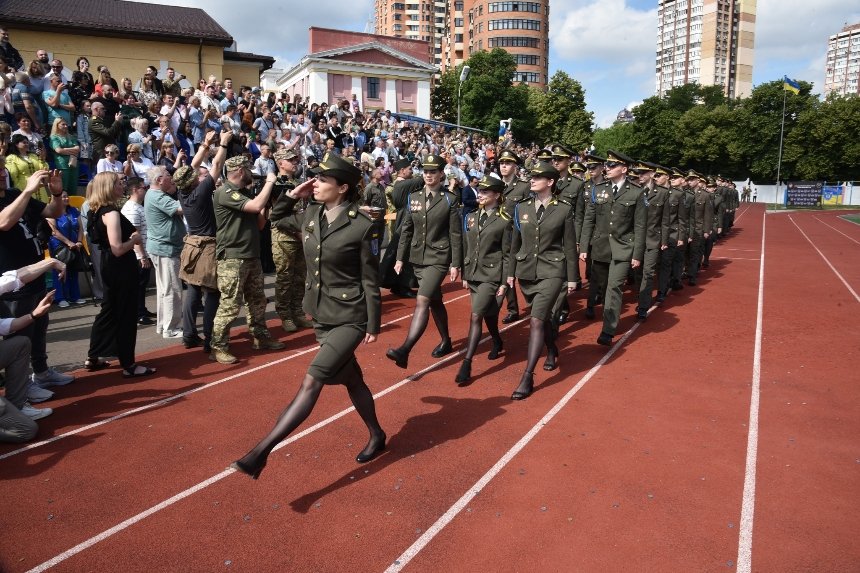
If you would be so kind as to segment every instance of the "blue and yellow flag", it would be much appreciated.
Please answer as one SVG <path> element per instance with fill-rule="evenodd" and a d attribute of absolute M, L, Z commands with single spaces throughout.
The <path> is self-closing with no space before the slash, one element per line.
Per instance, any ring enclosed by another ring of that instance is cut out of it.
<path fill-rule="evenodd" d="M 799 94 L 800 90 L 800 86 L 798 82 L 785 76 L 784 77 L 784 89 L 791 92 L 795 94 Z"/>

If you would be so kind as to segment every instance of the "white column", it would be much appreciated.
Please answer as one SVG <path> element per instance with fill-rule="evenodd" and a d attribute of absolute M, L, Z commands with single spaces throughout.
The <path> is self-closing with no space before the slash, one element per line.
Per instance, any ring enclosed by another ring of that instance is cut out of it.
<path fill-rule="evenodd" d="M 385 108 L 389 110 L 393 113 L 397 113 L 397 99 L 395 79 L 385 79 Z"/>
<path fill-rule="evenodd" d="M 430 96 L 431 90 L 431 83 L 428 81 L 417 81 L 417 87 L 416 116 L 424 118 L 430 118 L 431 102 Z"/>
<path fill-rule="evenodd" d="M 362 89 L 362 78 L 359 76 L 353 76 L 351 84 L 351 93 L 347 96 L 346 100 L 352 101 L 351 94 L 355 94 L 356 94 L 360 109 L 364 112 L 364 104 L 363 106 L 364 95 Z"/>
<path fill-rule="evenodd" d="M 324 101 L 328 101 L 328 76 L 327 72 L 314 71 L 310 71 L 308 79 L 309 85 L 309 89 L 308 94 L 312 103 L 319 103 Z"/>

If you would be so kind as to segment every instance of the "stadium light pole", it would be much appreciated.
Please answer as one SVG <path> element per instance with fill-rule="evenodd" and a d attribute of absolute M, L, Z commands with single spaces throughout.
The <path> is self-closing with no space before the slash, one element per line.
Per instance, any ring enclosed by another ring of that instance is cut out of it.
<path fill-rule="evenodd" d="M 470 72 L 470 68 L 468 65 L 464 65 L 462 69 L 460 74 L 458 86 L 457 105 L 457 126 L 460 127 L 461 113 L 460 107 L 461 105 L 461 90 L 463 82 L 468 78 Z"/>

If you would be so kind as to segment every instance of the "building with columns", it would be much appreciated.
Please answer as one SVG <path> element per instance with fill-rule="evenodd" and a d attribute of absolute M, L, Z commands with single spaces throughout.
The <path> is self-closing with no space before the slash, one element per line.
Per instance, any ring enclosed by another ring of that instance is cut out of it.
<path fill-rule="evenodd" d="M 314 103 L 326 102 L 330 104 L 344 100 L 351 100 L 354 93 L 364 110 L 389 110 L 393 113 L 402 113 L 426 118 L 430 116 L 430 91 L 436 67 L 429 63 L 430 50 L 427 42 L 369 34 L 312 27 L 310 32 L 310 51 L 297 65 L 281 74 L 268 89 L 286 93 L 291 100 L 297 93 Z"/>

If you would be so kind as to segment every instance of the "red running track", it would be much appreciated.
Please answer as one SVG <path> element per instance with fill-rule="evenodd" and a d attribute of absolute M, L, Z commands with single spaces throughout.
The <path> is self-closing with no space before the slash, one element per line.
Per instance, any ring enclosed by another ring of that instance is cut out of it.
<path fill-rule="evenodd" d="M 59 438 L 25 450 L 7 445 L 0 448 L 0 471 L 6 491 L 0 512 L 0 568 L 4 571 L 397 571 L 600 571 L 661 570 L 852 571 L 860 564 L 857 437 L 860 433 L 856 364 L 860 305 L 848 288 L 860 289 L 855 263 L 860 247 L 816 218 L 855 238 L 856 230 L 825 212 L 764 215 L 763 204 L 740 207 L 734 236 L 719 244 L 699 286 L 675 293 L 640 326 L 633 321 L 634 295 L 628 292 L 619 332 L 633 330 L 609 351 L 594 344 L 601 324 L 583 319 L 583 292 L 573 296 L 573 321 L 562 328 L 561 370 L 537 375 L 536 394 L 520 404 L 509 400 L 525 361 L 527 322 L 507 329 L 504 359 L 490 363 L 482 353 L 474 362 L 475 382 L 463 389 L 453 383 L 459 357 L 438 361 L 428 355 L 437 342 L 432 326 L 413 353 L 408 372 L 393 367 L 383 352 L 403 339 L 411 306 L 399 300 L 385 302 L 385 320 L 403 319 L 385 327 L 378 343 L 362 348 L 358 357 L 376 399 L 380 418 L 390 437 L 388 453 L 361 467 L 352 460 L 367 438 L 343 388 L 327 388 L 303 430 L 275 453 L 258 483 L 224 469 L 263 435 L 292 395 L 313 355 L 312 334 L 286 336 L 290 351 L 252 355 L 244 332 L 235 347 L 245 361 L 229 368 L 206 361 L 202 353 L 173 349 L 146 358 L 159 367 L 160 378 L 130 383 L 111 371 L 82 375 L 43 423 L 40 438 Z M 467 328 L 468 300 L 451 284 L 446 297 L 459 349 Z M 749 443 L 758 450 L 752 466 L 746 462 Z M 764 250 L 764 281 L 759 304 L 762 246 Z M 742 508 L 753 517 L 741 524 Z M 739 549 L 748 543 L 750 559 Z"/>

